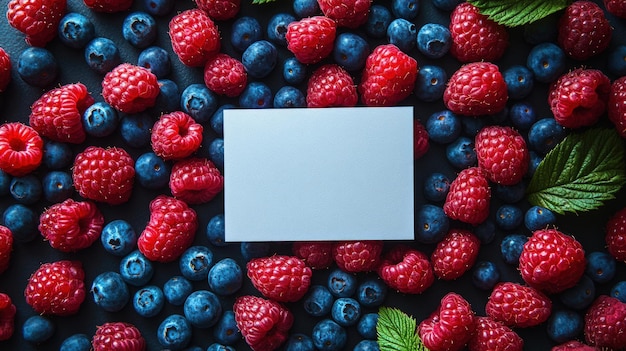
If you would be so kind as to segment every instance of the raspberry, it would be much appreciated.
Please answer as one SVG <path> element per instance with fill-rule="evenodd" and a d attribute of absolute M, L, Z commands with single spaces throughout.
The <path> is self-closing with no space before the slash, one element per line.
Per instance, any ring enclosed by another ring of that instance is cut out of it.
<path fill-rule="evenodd" d="M 41 214 L 38 228 L 42 235 L 49 243 L 54 248 L 63 252 L 74 252 L 91 246 L 100 236 L 104 223 L 104 217 L 94 203 L 88 201 L 78 202 L 72 199 L 68 199 L 60 203 L 55 204 L 48 208 Z"/>
<path fill-rule="evenodd" d="M 240 9 L 240 0 L 194 0 L 198 8 L 206 12 L 210 18 L 214 19 L 212 20 L 223 21 L 228 20 L 234 18 L 238 13 Z"/>
<path fill-rule="evenodd" d="M 266 297 L 281 302 L 294 302 L 300 300 L 307 292 L 311 282 L 312 270 L 307 266 L 303 260 L 295 256 L 278 255 L 274 255 L 269 257 L 254 258 L 246 264 L 247 274 L 255 288 L 261 292 Z"/>
<path fill-rule="evenodd" d="M 336 23 L 330 18 L 323 16 L 312 16 L 314 17 L 304 18 L 298 21 L 291 22 L 287 27 L 286 39 L 288 50 L 293 53 L 297 60 L 304 64 L 313 64 L 318 62 L 329 55 L 332 51 L 336 34 Z"/>
<path fill-rule="evenodd" d="M 523 351 L 524 342 L 522 338 L 514 331 L 508 327 L 488 317 L 475 317 L 475 323 L 476 327 L 475 332 L 469 342 L 469 351 Z"/>
<path fill-rule="evenodd" d="M 318 0 L 319 7 L 324 15 L 337 23 L 337 26 L 352 28 L 357 28 L 366 22 L 371 4 L 371 0 Z"/>
<path fill-rule="evenodd" d="M 321 269 L 330 267 L 333 262 L 332 249 L 334 243 L 326 242 L 310 241 L 312 242 L 294 242 L 292 246 L 292 251 L 295 256 L 298 257 L 304 261 L 306 265 L 313 269 Z"/>
<path fill-rule="evenodd" d="M 613 15 L 622 18 L 626 18 L 626 2 L 625 2 L 621 0 L 604 0 L 603 2 L 607 11 Z"/>
<path fill-rule="evenodd" d="M 0 341 L 7 340 L 11 338 L 15 330 L 15 321 L 16 307 L 13 303 L 9 295 L 0 292 Z"/>
<path fill-rule="evenodd" d="M 585 253 L 581 244 L 574 238 L 555 229 L 544 229 L 535 231 L 524 245 L 519 261 L 519 268 L 521 276 L 527 284 L 545 292 L 549 294 L 558 293 L 574 286 L 585 272 L 586 262 Z"/>
<path fill-rule="evenodd" d="M 471 167 L 461 171 L 451 184 L 443 206 L 444 212 L 449 218 L 457 220 L 474 225 L 480 224 L 488 217 L 491 194 L 488 181 L 485 176 L 485 172 L 481 168 L 475 167 Z"/>
<path fill-rule="evenodd" d="M 29 125 L 39 132 L 41 136 L 48 138 L 54 141 L 78 144 L 82 143 L 86 139 L 86 134 L 82 122 L 82 115 L 87 108 L 94 103 L 93 97 L 89 94 L 86 86 L 81 83 L 75 83 L 62 86 L 51 90 L 45 93 L 37 100 L 32 104 L 29 119 Z"/>
<path fill-rule="evenodd" d="M 434 274 L 428 257 L 422 252 L 404 245 L 397 245 L 384 255 L 377 272 L 382 280 L 391 288 L 406 294 L 420 294 L 432 285 L 434 281 Z"/>
<path fill-rule="evenodd" d="M 377 270 L 376 269 L 379 263 L 383 245 L 383 241 L 343 241 L 339 242 L 336 242 L 333 247 L 333 257 L 338 267 L 347 272 L 364 272 Z"/>
<path fill-rule="evenodd" d="M 139 251 L 149 260 L 161 262 L 170 262 L 179 258 L 182 254 L 193 242 L 198 225 L 197 213 L 184 202 L 164 195 L 160 195 L 151 201 L 149 206 L 150 212 L 150 218 L 148 223 L 138 239 L 137 244 Z"/>
<path fill-rule="evenodd" d="M 594 125 L 606 110 L 611 88 L 610 79 L 599 70 L 593 69 L 584 69 L 580 68 L 569 72 L 558 78 L 550 87 L 548 102 L 555 119 L 561 126 L 568 128 L 576 128 Z"/>
<path fill-rule="evenodd" d="M 245 295 L 237 298 L 233 306 L 234 315 L 237 326 L 246 342 L 253 351 L 271 351 L 276 349 L 286 341 L 288 337 L 288 333 L 292 326 L 294 321 L 293 314 L 285 307 L 277 302 L 259 297 L 250 295 Z"/>
<path fill-rule="evenodd" d="M 169 34 L 174 52 L 182 63 L 188 66 L 197 67 L 202 67 L 210 59 L 220 51 L 220 34 L 217 26 L 208 16 L 205 12 L 200 9 L 189 9 L 174 16 L 169 23 Z"/>
<path fill-rule="evenodd" d="M 223 177 L 219 171 L 210 160 L 203 158 L 189 158 L 176 162 L 173 166 L 170 176 L 169 186 L 173 196 L 189 204 L 199 204 L 207 202 L 213 199 L 223 188 Z"/>
<path fill-rule="evenodd" d="M 613 29 L 607 18 L 605 17 L 604 12 L 597 4 L 591 1 L 583 0 L 573 2 L 566 8 L 559 21 L 558 26 L 558 42 L 560 46 L 569 57 L 578 60 L 586 60 L 602 52 L 607 49 L 610 43 Z"/>
<path fill-rule="evenodd" d="M 8 86 L 11 80 L 11 70 L 12 66 L 9 55 L 4 49 L 0 47 L 0 93 L 4 92 Z"/>
<path fill-rule="evenodd" d="M 307 95 L 306 97 L 307 107 L 320 107 L 343 106 L 351 107 L 356 105 L 358 98 L 356 87 L 350 74 L 344 69 L 338 65 L 334 64 L 327 64 L 316 69 L 311 75 L 308 81 L 307 88 Z"/>
<path fill-rule="evenodd" d="M 96 327 L 96 331 L 92 339 L 92 345 L 93 351 L 142 351 L 146 349 L 146 343 L 140 331 L 132 324 L 124 322 L 108 322 Z"/>
<path fill-rule="evenodd" d="M 162 115 L 152 128 L 151 139 L 152 148 L 156 155 L 166 160 L 173 160 L 186 158 L 194 153 L 201 145 L 203 138 L 203 127 L 187 114 L 181 111 L 175 111 L 168 114 Z"/>
<path fill-rule="evenodd" d="M 414 146 L 414 159 L 418 159 L 425 155 L 429 149 L 430 145 L 429 144 L 429 136 L 427 131 L 424 125 L 417 119 L 415 119 L 413 124 Z"/>
<path fill-rule="evenodd" d="M 392 44 L 378 45 L 367 58 L 361 79 L 361 83 L 358 87 L 363 103 L 368 106 L 391 106 L 395 105 L 409 96 L 413 90 L 419 68 L 416 60 L 403 52 L 396 46 Z"/>
<path fill-rule="evenodd" d="M 84 4 L 90 9 L 97 12 L 109 13 L 113 13 L 120 12 L 128 10 L 132 6 L 133 2 L 132 0 L 83 0 Z"/>
<path fill-rule="evenodd" d="M 154 105 L 159 94 L 160 90 L 156 75 L 146 68 L 126 63 L 117 66 L 107 73 L 102 81 L 102 96 L 107 103 L 119 111 L 129 114 L 141 112 Z"/>
<path fill-rule="evenodd" d="M 57 34 L 57 28 L 67 9 L 67 4 L 66 0 L 11 0 L 8 4 L 8 9 L 6 16 L 10 25 L 14 28 L 26 35 L 25 41 L 31 46 L 42 47 L 55 38 Z"/>
<path fill-rule="evenodd" d="M 495 64 L 488 62 L 473 62 L 461 66 L 450 78 L 443 95 L 444 102 L 447 108 L 454 113 L 471 116 L 478 116 L 498 113 L 503 110 L 508 99 L 508 93 L 506 83 L 499 69 Z"/>
<path fill-rule="evenodd" d="M 622 138 L 626 138 L 626 76 L 617 79 L 612 83 L 607 106 L 609 120 L 614 124 L 616 129 Z"/>
<path fill-rule="evenodd" d="M 446 280 L 454 280 L 461 276 L 473 266 L 477 258 L 480 246 L 480 241 L 472 232 L 461 229 L 451 229 L 437 245 L 431 256 L 431 260 L 434 272 L 438 278 Z"/>
<path fill-rule="evenodd" d="M 30 277 L 24 292 L 26 303 L 30 305 L 37 313 L 64 316 L 71 315 L 77 313 L 85 297 L 86 293 L 84 282 L 84 272 L 80 261 L 62 260 L 48 263 L 43 263 Z"/>
<path fill-rule="evenodd" d="M 626 303 L 622 302 L 616 298 L 605 295 L 599 295 L 589 308 L 585 315 L 585 324 L 584 329 L 585 339 L 588 344 L 596 347 L 617 350 L 622 350 L 626 348 Z"/>
<path fill-rule="evenodd" d="M 452 292 L 447 294 L 443 297 L 437 310 L 419 324 L 418 329 L 418 333 L 424 344 L 430 350 L 440 350 L 453 351 L 462 350 L 471 338 L 475 328 L 474 313 L 469 303 L 463 297 L 458 294 Z"/>
<path fill-rule="evenodd" d="M 605 239 L 608 252 L 617 260 L 626 263 L 626 206 L 613 215 L 608 221 L 606 225 L 606 232 Z"/>
<path fill-rule="evenodd" d="M 35 170 L 41 163 L 43 156 L 43 141 L 38 132 L 31 127 L 19 122 L 11 122 L 0 125 L 0 169 L 12 176 L 23 176 Z"/>
<path fill-rule="evenodd" d="M 478 8 L 472 4 L 463 2 L 456 6 L 451 14 L 449 28 L 452 41 L 450 52 L 455 58 L 462 62 L 491 61 L 496 61 L 502 57 L 508 45 L 508 40 L 509 36 L 506 27 L 491 20 L 485 15 L 481 14 Z"/>
<path fill-rule="evenodd" d="M 94 146 L 90 146 L 76 156 L 72 170 L 72 178 L 76 189 L 81 196 L 87 199 L 106 203 L 112 205 L 117 205 L 127 202 L 131 196 L 135 177 L 134 162 L 130 155 L 123 149 L 114 147 L 105 149 L 105 148 Z"/>
<path fill-rule="evenodd" d="M 0 274 L 7 270 L 10 262 L 12 247 L 13 249 L 13 236 L 10 229 L 4 226 L 0 225 Z"/>
<path fill-rule="evenodd" d="M 511 185 L 519 183 L 526 174 L 528 169 L 530 156 L 525 140 L 521 134 L 512 128 L 507 126 L 487 126 L 480 130 L 475 139 L 475 149 L 479 167 L 483 169 L 488 179 L 493 182 L 504 185 Z"/>
<path fill-rule="evenodd" d="M 222 53 L 217 53 L 212 59 L 208 60 L 204 68 L 204 80 L 205 84 L 209 89 L 217 94 L 224 95 L 228 97 L 235 97 L 240 95 L 247 85 L 247 74 L 244 66 L 241 61 Z"/>
<path fill-rule="evenodd" d="M 600 351 L 595 347 L 589 346 L 577 340 L 572 340 L 559 345 L 555 346 L 550 350 L 552 351 Z"/>
<path fill-rule="evenodd" d="M 485 307 L 486 314 L 493 319 L 511 327 L 515 327 L 522 328 L 536 326 L 546 321 L 551 314 L 552 306 L 551 300 L 545 295 L 534 288 L 516 283 L 512 282 L 503 282 L 497 284 L 492 291 Z"/>

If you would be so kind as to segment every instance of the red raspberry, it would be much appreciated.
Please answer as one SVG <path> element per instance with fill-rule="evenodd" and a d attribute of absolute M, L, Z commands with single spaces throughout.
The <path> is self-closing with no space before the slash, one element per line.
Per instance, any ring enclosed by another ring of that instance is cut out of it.
<path fill-rule="evenodd" d="M 613 29 L 604 12 L 597 4 L 591 1 L 582 0 L 571 3 L 565 10 L 559 21 L 558 28 L 558 43 L 567 55 L 572 58 L 578 60 L 586 60 L 606 50 L 610 43 Z"/>
<path fill-rule="evenodd" d="M 501 323 L 494 320 L 489 317 L 475 317 L 475 323 L 476 327 L 475 332 L 469 342 L 469 351 L 523 351 L 524 342 L 522 338 L 514 331 Z"/>
<path fill-rule="evenodd" d="M 424 125 L 417 119 L 415 119 L 413 124 L 414 146 L 414 159 L 418 159 L 425 155 L 429 149 L 429 136 L 427 131 Z"/>
<path fill-rule="evenodd" d="M 266 297 L 281 302 L 294 302 L 299 300 L 305 295 L 309 288 L 311 281 L 312 271 L 303 260 L 295 256 L 278 255 L 274 255 L 269 257 L 254 258 L 246 264 L 247 274 L 255 288 L 261 292 Z"/>
<path fill-rule="evenodd" d="M 137 113 L 145 110 L 150 107 L 154 106 L 157 96 L 159 95 L 160 89 L 156 76 L 149 69 L 127 63 L 123 63 L 114 68 L 106 74 L 102 82 L 102 96 L 107 103 L 119 111 L 129 114 Z"/>
<path fill-rule="evenodd" d="M 522 277 L 527 284 L 545 292 L 549 294 L 557 293 L 574 286 L 585 272 L 586 262 L 585 253 L 581 244 L 574 238 L 555 229 L 543 229 L 535 231 L 524 245 L 519 261 L 519 270 Z"/>
<path fill-rule="evenodd" d="M 610 79 L 599 70 L 593 69 L 584 69 L 580 68 L 569 72 L 558 78 L 550 87 L 548 102 L 555 119 L 562 126 L 568 128 L 578 128 L 595 124 L 606 110 L 611 88 Z"/>
<path fill-rule="evenodd" d="M 471 167 L 461 171 L 455 179 L 451 183 L 445 202 L 443 206 L 444 212 L 449 218 L 474 225 L 480 224 L 488 217 L 491 194 L 488 181 L 485 176 L 485 172 L 481 168 L 475 167 Z"/>
<path fill-rule="evenodd" d="M 83 0 L 85 5 L 90 9 L 97 12 L 110 13 L 114 13 L 129 10 L 133 3 L 133 0 Z"/>
<path fill-rule="evenodd" d="M 366 22 L 371 4 L 371 0 L 317 0 L 321 10 L 325 16 L 333 20 L 337 23 L 337 26 L 352 28 L 357 28 Z"/>
<path fill-rule="evenodd" d="M 383 241 L 346 241 L 336 242 L 333 247 L 333 257 L 338 267 L 347 272 L 364 272 L 377 270 L 376 269 L 380 261 L 383 246 Z"/>
<path fill-rule="evenodd" d="M 367 58 L 361 79 L 361 83 L 358 87 L 363 103 L 368 106 L 391 106 L 395 105 L 409 96 L 413 90 L 419 69 L 418 65 L 416 60 L 403 52 L 393 44 L 378 45 Z"/>
<path fill-rule="evenodd" d="M 43 156 L 43 141 L 38 132 L 31 127 L 19 122 L 11 122 L 0 125 L 0 169 L 12 176 L 22 176 L 27 174 L 38 168 L 41 163 Z"/>
<path fill-rule="evenodd" d="M 104 218 L 102 214 L 94 203 L 88 201 L 78 202 L 72 199 L 68 199 L 63 202 L 55 204 L 48 208 L 41 214 L 38 228 L 42 235 L 49 243 L 54 248 L 63 252 L 74 252 L 91 246 L 100 236 L 104 223 Z"/>
<path fill-rule="evenodd" d="M 608 252 L 617 260 L 626 263 L 626 206 L 613 215 L 608 221 L 606 225 L 606 232 L 605 239 Z"/>
<path fill-rule="evenodd" d="M 511 185 L 519 183 L 527 172 L 530 158 L 529 151 L 524 138 L 521 134 L 512 128 L 507 126 L 488 126 L 481 129 L 475 138 L 475 148 L 479 167 L 483 169 L 488 179 L 493 182 L 504 185 Z"/>
<path fill-rule="evenodd" d="M 138 239 L 137 243 L 139 251 L 150 260 L 161 262 L 170 262 L 178 259 L 187 248 L 193 243 L 198 225 L 197 213 L 184 202 L 164 195 L 160 195 L 150 202 L 150 218 L 148 223 Z"/>
<path fill-rule="evenodd" d="M 76 156 L 72 170 L 72 175 L 74 186 L 80 195 L 84 198 L 106 203 L 112 205 L 117 205 L 127 202 L 131 197 L 135 176 L 134 161 L 128 153 L 123 149 L 114 147 L 110 148 L 106 148 L 90 146 Z"/>
<path fill-rule="evenodd" d="M 614 124 L 616 129 L 622 138 L 626 138 L 626 76 L 616 79 L 612 84 L 607 107 L 609 120 Z"/>
<path fill-rule="evenodd" d="M 231 19 L 235 17 L 238 13 L 240 9 L 240 0 L 194 0 L 198 8 L 206 12 L 211 19 L 218 21 L 223 21 Z"/>
<path fill-rule="evenodd" d="M 441 300 L 440 305 L 437 310 L 419 324 L 418 329 L 418 333 L 424 344 L 429 350 L 436 351 L 453 351 L 462 350 L 469 341 L 475 329 L 474 312 L 469 303 L 460 295 L 452 292 L 445 295 Z"/>
<path fill-rule="evenodd" d="M 378 269 L 378 273 L 382 280 L 391 288 L 406 294 L 420 294 L 432 285 L 434 281 L 434 274 L 428 257 L 420 251 L 404 245 L 397 245 L 384 255 L 384 256 Z"/>
<path fill-rule="evenodd" d="M 207 202 L 214 198 L 218 193 L 222 191 L 224 179 L 220 172 L 209 159 L 202 158 L 190 158 L 178 161 L 173 166 L 170 176 L 169 186 L 173 196 L 189 204 L 199 204 Z"/>
<path fill-rule="evenodd" d="M 278 302 L 251 295 L 245 295 L 237 298 L 233 306 L 236 324 L 246 342 L 253 351 L 271 351 L 276 349 L 286 341 L 289 331 L 293 325 L 294 319 L 293 315 L 288 309 Z"/>
<path fill-rule="evenodd" d="M 626 18 L 626 2 L 625 2 L 621 0 L 603 0 L 604 4 L 607 11 L 613 15 L 617 17 L 624 18 Z"/>
<path fill-rule="evenodd" d="M 26 35 L 26 41 L 30 46 L 42 47 L 55 38 L 57 34 L 57 28 L 62 18 L 66 14 L 67 6 L 67 0 L 12 0 L 8 2 L 8 10 L 6 14 L 9 24 L 14 28 Z"/>
<path fill-rule="evenodd" d="M 104 324 L 96 327 L 96 331 L 92 339 L 92 345 L 93 351 L 142 351 L 146 349 L 146 343 L 140 331 L 134 325 L 124 322 L 105 322 Z"/>
<path fill-rule="evenodd" d="M 493 319 L 511 327 L 515 327 L 522 328 L 535 326 L 540 324 L 547 320 L 551 313 L 552 307 L 552 302 L 547 296 L 534 288 L 516 283 L 512 282 L 503 282 L 497 284 L 491 293 L 485 308 L 486 314 Z"/>
<path fill-rule="evenodd" d="M 312 16 L 314 17 L 304 18 L 298 21 L 291 22 L 288 26 L 286 36 L 288 50 L 293 53 L 297 60 L 304 64 L 313 64 L 318 62 L 329 55 L 332 51 L 336 34 L 336 23 L 331 19 L 324 16 Z"/>
<path fill-rule="evenodd" d="M 79 309 L 85 297 L 86 293 L 84 282 L 84 272 L 80 261 L 61 260 L 49 263 L 43 263 L 30 277 L 24 292 L 26 303 L 30 305 L 37 313 L 64 316 L 75 314 Z"/>
<path fill-rule="evenodd" d="M 186 158 L 194 153 L 201 145 L 203 138 L 203 127 L 187 114 L 180 111 L 175 111 L 168 114 L 162 115 L 158 121 L 154 124 L 151 134 L 151 143 L 153 151 L 160 157 L 166 160 L 173 160 Z"/>
<path fill-rule="evenodd" d="M 10 262 L 12 247 L 13 249 L 13 237 L 12 233 L 10 229 L 4 226 L 0 225 L 0 274 L 7 270 Z"/>
<path fill-rule="evenodd" d="M 235 97 L 240 95 L 247 85 L 247 74 L 244 66 L 240 61 L 226 54 L 218 53 L 212 59 L 208 60 L 204 68 L 204 80 L 205 84 L 209 89 L 217 94 L 224 95 L 228 97 Z"/>
<path fill-rule="evenodd" d="M 431 260 L 434 272 L 437 277 L 444 280 L 453 280 L 460 277 L 473 266 L 477 258 L 480 247 L 480 241 L 471 231 L 460 229 L 451 229 L 437 245 L 431 256 Z"/>
<path fill-rule="evenodd" d="M 448 109 L 457 114 L 472 116 L 478 116 L 498 113 L 503 110 L 508 99 L 507 85 L 499 69 L 495 64 L 488 62 L 475 62 L 461 66 L 450 78 L 443 95 L 444 103 Z"/>
<path fill-rule="evenodd" d="M 29 119 L 29 125 L 39 132 L 41 136 L 48 138 L 55 141 L 77 144 L 81 143 L 87 138 L 82 123 L 82 115 L 87 108 L 94 103 L 94 99 L 89 93 L 86 86 L 81 83 L 75 83 L 62 86 L 51 90 L 42 95 L 31 107 L 31 111 Z"/>
<path fill-rule="evenodd" d="M 486 16 L 480 13 L 478 8 L 472 4 L 463 2 L 456 6 L 451 14 L 449 28 L 452 40 L 452 44 L 450 48 L 450 53 L 461 62 L 496 61 L 502 57 L 508 45 L 509 37 L 506 27 L 493 21 Z"/>
<path fill-rule="evenodd" d="M 584 329 L 585 339 L 588 344 L 596 347 L 617 350 L 622 350 L 626 349 L 626 303 L 622 302 L 616 298 L 605 295 L 599 295 L 589 308 L 585 315 L 585 324 Z"/>
<path fill-rule="evenodd" d="M 308 242 L 294 242 L 292 246 L 292 251 L 295 256 L 301 259 L 312 269 L 321 269 L 330 267 L 333 262 L 332 250 L 333 244 L 332 242 L 314 241 Z"/>
<path fill-rule="evenodd" d="M 308 81 L 306 101 L 307 101 L 307 107 L 321 107 L 344 106 L 351 107 L 356 105 L 358 98 L 356 87 L 350 74 L 344 69 L 338 65 L 334 64 L 327 64 L 316 69 L 311 75 Z"/>
<path fill-rule="evenodd" d="M 9 55 L 4 49 L 0 47 L 0 93 L 4 92 L 8 86 L 11 80 L 11 70 L 12 66 Z"/>
<path fill-rule="evenodd" d="M 188 66 L 197 67 L 202 67 L 210 59 L 220 51 L 220 34 L 217 26 L 208 16 L 205 12 L 200 9 L 191 9 L 182 12 L 174 16 L 169 23 L 169 34 L 174 52 L 182 63 Z"/>
<path fill-rule="evenodd" d="M 550 351 L 600 351 L 598 348 L 586 345 L 581 342 L 577 340 L 572 340 L 553 347 Z"/>
<path fill-rule="evenodd" d="M 15 322 L 16 306 L 12 302 L 10 296 L 4 293 L 0 293 L 0 341 L 7 340 L 11 338 L 14 332 L 15 328 Z"/>

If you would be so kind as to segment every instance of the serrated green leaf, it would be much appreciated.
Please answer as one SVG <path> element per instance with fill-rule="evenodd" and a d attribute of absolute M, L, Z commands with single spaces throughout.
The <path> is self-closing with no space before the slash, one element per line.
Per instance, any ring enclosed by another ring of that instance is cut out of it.
<path fill-rule="evenodd" d="M 252 3 L 253 4 L 264 4 L 276 1 L 274 0 L 253 0 Z"/>
<path fill-rule="evenodd" d="M 468 0 L 468 2 L 479 8 L 480 12 L 496 22 L 510 27 L 521 26 L 538 20 L 567 7 L 571 0 Z"/>
<path fill-rule="evenodd" d="M 603 205 L 604 201 L 613 199 L 615 194 L 626 182 L 625 152 L 622 140 L 614 129 L 603 129 L 597 128 L 581 133 L 573 133 L 569 135 L 547 154 L 537 168 L 529 184 L 527 191 L 527 199 L 531 204 L 545 207 L 556 213 L 562 214 L 569 212 L 577 213 L 595 209 Z"/>
<path fill-rule="evenodd" d="M 379 349 L 382 351 L 428 351 L 423 345 L 419 337 L 416 333 L 416 329 L 417 325 L 416 320 L 398 309 L 394 308 L 381 307 L 379 310 L 379 316 L 376 329 L 378 338 Z"/>

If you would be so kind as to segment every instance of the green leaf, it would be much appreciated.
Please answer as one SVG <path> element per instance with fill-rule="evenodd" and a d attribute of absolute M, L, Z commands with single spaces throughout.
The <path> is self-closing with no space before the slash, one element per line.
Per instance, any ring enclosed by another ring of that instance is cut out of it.
<path fill-rule="evenodd" d="M 415 319 L 409 316 L 400 310 L 395 308 L 381 307 L 379 310 L 379 316 L 377 326 L 378 343 L 381 351 L 429 351 L 423 345 L 419 337 L 416 333 L 417 324 Z"/>
<path fill-rule="evenodd" d="M 264 4 L 276 1 L 274 0 L 253 0 L 252 3 L 253 4 Z"/>
<path fill-rule="evenodd" d="M 521 26 L 538 20 L 567 7 L 571 0 L 468 0 L 468 2 L 479 8 L 480 12 L 496 22 L 510 27 Z"/>
<path fill-rule="evenodd" d="M 570 212 L 589 211 L 602 206 L 603 202 L 614 198 L 614 194 L 626 183 L 625 151 L 622 140 L 614 129 L 595 128 L 581 133 L 573 133 L 569 135 L 547 154 L 537 168 L 527 188 L 528 201 L 532 204 L 542 206 L 560 214 Z"/>

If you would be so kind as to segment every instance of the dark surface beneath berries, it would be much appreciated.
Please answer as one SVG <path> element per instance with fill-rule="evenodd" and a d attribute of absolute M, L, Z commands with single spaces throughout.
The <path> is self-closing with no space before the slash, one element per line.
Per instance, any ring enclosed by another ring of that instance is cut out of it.
<path fill-rule="evenodd" d="M 43 263 L 64 259 L 80 260 L 86 273 L 85 284 L 88 288 L 98 274 L 108 271 L 118 271 L 121 258 L 108 253 L 99 242 L 77 253 L 63 253 L 52 248 L 38 235 L 31 242 L 14 244 L 9 269 L 0 276 L 0 292 L 8 293 L 17 307 L 16 332 L 10 340 L 0 342 L 0 350 L 56 350 L 68 336 L 81 332 L 91 337 L 99 324 L 122 321 L 134 324 L 146 339 L 148 350 L 161 350 L 156 336 L 158 325 L 168 316 L 175 313 L 183 314 L 182 307 L 166 303 L 164 309 L 155 317 L 147 318 L 139 316 L 128 303 L 120 312 L 106 312 L 95 304 L 89 292 L 78 314 L 65 317 L 50 317 L 56 327 L 53 337 L 40 345 L 33 345 L 24 339 L 21 329 L 27 319 L 37 313 L 24 302 L 23 292 L 29 276 Z M 408 295 L 390 292 L 383 305 L 400 308 L 420 321 L 428 317 L 448 292 L 457 292 L 468 300 L 478 315 L 485 315 L 484 309 L 489 293 L 472 285 L 472 274 L 468 272 L 455 281 L 438 280 L 421 295 Z M 575 215 L 557 216 L 557 226 L 561 231 L 575 236 L 588 252 L 604 250 L 604 226 L 610 216 L 626 204 L 626 190 L 622 189 L 615 200 L 610 201 L 600 210 Z M 67 47 L 57 38 L 45 46 L 53 53 L 60 64 L 60 71 L 52 86 L 83 82 L 97 101 L 103 101 L 100 95 L 102 75 L 89 69 L 84 59 L 82 50 Z M 140 51 L 122 38 L 122 24 L 129 11 L 116 14 L 90 12 L 80 0 L 68 0 L 68 11 L 78 12 L 90 17 L 95 25 L 97 36 L 112 38 L 119 47 L 122 61 L 136 64 Z M 149 190 L 136 183 L 131 200 L 117 207 L 98 203 L 107 223 L 117 219 L 127 220 L 139 234 L 149 220 L 148 202 L 168 189 Z M 28 121 L 30 106 L 45 90 L 27 85 L 19 77 L 14 64 L 12 81 L 4 94 L 0 94 L 0 117 L 3 121 Z M 193 83 L 203 83 L 202 69 L 185 67 L 173 53 L 167 32 L 168 19 L 179 11 L 196 6 L 192 1 L 176 1 L 174 12 L 156 18 L 158 25 L 157 45 L 167 50 L 172 61 L 172 73 L 166 77 L 178 83 L 180 90 Z M 214 262 L 230 256 L 245 267 L 238 242 L 219 247 L 210 244 L 205 233 L 206 225 L 212 217 L 223 212 L 223 193 L 206 204 L 193 206 L 198 213 L 199 223 L 194 245 L 209 246 L 214 254 Z M 424 180 L 431 172 L 440 172 L 453 179 L 459 170 L 449 165 L 445 155 L 445 146 L 431 143 L 429 152 L 415 163 L 415 209 L 428 202 L 421 193 Z M 493 242 L 482 245 L 477 261 L 493 261 L 498 267 L 503 281 L 522 282 L 516 266 L 506 264 L 501 257 L 499 243 L 509 232 L 498 229 Z M 265 29 L 271 16 L 279 12 L 293 13 L 290 0 L 280 0 L 266 5 L 252 5 L 250 0 L 242 0 L 239 16 L 254 16 Z M 510 29 L 510 44 L 502 59 L 496 62 L 502 71 L 515 64 L 523 65 L 531 45 L 524 41 L 521 28 Z M 14 63 L 26 46 L 22 34 L 9 26 L 5 18 L 0 23 L 0 44 L 10 55 Z M 546 324 L 535 327 L 516 330 L 523 339 L 527 350 L 546 350 L 556 344 L 547 337 Z M 124 147 L 135 160 L 150 148 L 133 148 L 124 143 L 118 130 L 106 138 L 89 138 L 83 144 L 72 146 L 75 154 L 89 145 Z M 419 27 L 428 22 L 449 25 L 449 13 L 435 8 L 430 0 L 422 0 L 418 17 L 412 21 Z M 296 317 L 291 333 L 311 334 L 314 325 L 320 318 L 308 316 L 301 301 L 287 304 Z M 441 100 L 430 103 L 420 102 L 412 95 L 399 105 L 415 105 L 415 117 L 425 122 L 428 116 L 445 108 Z M 551 116 L 547 100 L 548 84 L 536 83 L 529 100 L 534 106 L 539 117 Z M 177 263 L 164 264 L 154 262 L 155 273 L 149 284 L 162 286 L 170 277 L 181 274 Z M 419 66 L 434 64 L 444 67 L 449 76 L 461 65 L 449 55 L 437 60 L 430 60 L 414 49 L 409 53 L 417 59 Z M 610 49 L 626 44 L 626 21 L 607 14 L 615 30 Z M 233 48 L 228 40 L 233 20 L 217 22 L 222 36 L 222 51 L 240 59 L 241 53 Z M 191 346 L 207 347 L 214 341 L 212 328 L 194 328 Z M 608 294 L 614 283 L 626 279 L 626 266 L 619 262 L 616 275 L 609 283 L 598 284 L 596 294 Z M 236 296 L 247 294 L 259 295 L 247 278 L 237 295 L 221 299 L 224 310 L 231 310 Z M 567 61 L 568 69 L 584 66 L 606 69 L 606 54 L 584 62 Z M 270 85 L 274 93 L 283 85 L 282 69 L 276 68 L 263 81 Z M 197 155 L 209 158 L 209 143 L 218 136 L 206 125 L 203 145 Z M 355 327 L 348 327 L 348 343 L 345 349 L 349 350 L 361 340 Z M 325 285 L 330 270 L 313 271 L 312 283 Z M 291 243 L 271 243 L 271 252 L 291 254 Z M 9 196 L 0 197 L 0 212 L 16 202 Z M 407 242 L 430 255 L 435 246 Z M 292 55 L 285 48 L 278 46 L 279 63 Z M 43 201 L 31 206 L 38 214 L 52 204 Z M 209 289 L 207 280 L 192 282 L 195 290 Z M 491 204 L 492 221 L 501 202 L 494 198 Z M 385 39 L 368 39 L 370 47 L 385 43 Z M 234 347 L 238 350 L 249 350 L 242 338 Z M 220 104 L 237 103 L 236 99 L 220 98 Z M 382 4 L 391 9 L 390 1 L 375 0 L 373 4 Z M 46 171 L 43 166 L 33 174 L 43 178 Z M 142 10 L 142 1 L 134 1 L 133 10 Z M 368 38 L 363 27 L 352 31 Z M 359 281 L 376 274 L 359 273 Z M 515 232 L 530 235 L 523 226 Z M 363 307 L 363 313 L 375 312 L 376 309 Z M 332 61 L 328 58 L 308 70 Z M 306 92 L 306 82 L 296 86 Z M 558 298 L 554 298 L 555 308 L 561 307 Z M 523 202 L 519 205 L 525 210 L 531 206 Z M 130 286 L 132 295 L 140 288 Z M 355 82 L 359 81 L 360 73 L 354 73 Z M 389 248 L 397 242 L 388 242 Z M 607 73 L 612 80 L 618 78 Z"/>

